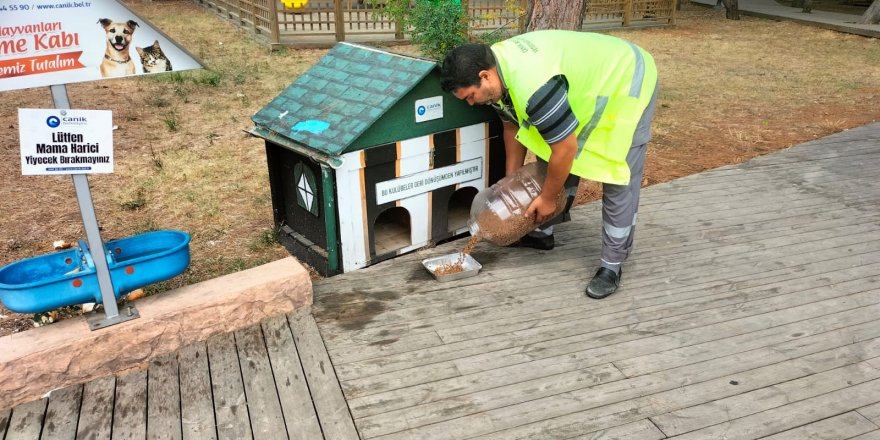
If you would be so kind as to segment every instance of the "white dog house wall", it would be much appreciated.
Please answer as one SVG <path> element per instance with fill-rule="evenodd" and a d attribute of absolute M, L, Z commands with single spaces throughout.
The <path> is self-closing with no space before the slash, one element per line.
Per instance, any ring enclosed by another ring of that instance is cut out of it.
<path fill-rule="evenodd" d="M 485 106 L 472 107 L 441 91 L 438 65 L 432 60 L 349 43 L 339 43 L 272 101 L 254 115 L 252 134 L 265 140 L 275 224 L 280 242 L 295 256 L 325 275 L 351 271 L 467 232 L 470 205 L 476 193 L 504 175 L 504 153 L 500 122 L 492 109 Z"/>

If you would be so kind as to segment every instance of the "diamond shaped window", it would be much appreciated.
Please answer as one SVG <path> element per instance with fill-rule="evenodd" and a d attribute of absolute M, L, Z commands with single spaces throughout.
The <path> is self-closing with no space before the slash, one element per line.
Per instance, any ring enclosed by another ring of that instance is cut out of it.
<path fill-rule="evenodd" d="M 294 165 L 294 176 L 296 184 L 296 199 L 299 206 L 308 211 L 314 216 L 318 216 L 316 189 L 316 180 L 312 170 L 300 163 Z"/>

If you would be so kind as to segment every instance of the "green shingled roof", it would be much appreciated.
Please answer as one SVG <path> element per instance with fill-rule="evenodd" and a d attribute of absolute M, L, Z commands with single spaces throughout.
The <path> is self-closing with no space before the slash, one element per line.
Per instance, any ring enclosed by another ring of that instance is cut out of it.
<path fill-rule="evenodd" d="M 381 116 L 436 67 L 435 61 L 387 52 L 377 49 L 349 43 L 339 43 L 279 95 L 252 117 L 255 127 L 254 133 L 265 137 L 286 138 L 329 155 L 338 155 L 354 148 L 351 144 Z"/>

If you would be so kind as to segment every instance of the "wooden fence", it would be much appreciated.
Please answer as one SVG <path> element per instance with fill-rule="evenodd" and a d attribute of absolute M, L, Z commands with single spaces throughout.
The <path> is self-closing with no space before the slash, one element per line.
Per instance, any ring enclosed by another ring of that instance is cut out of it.
<path fill-rule="evenodd" d="M 382 15 L 381 0 L 376 7 L 368 0 L 311 0 L 304 8 L 288 10 L 280 0 L 195 0 L 204 7 L 208 8 L 271 44 L 299 47 L 327 47 L 339 41 L 370 42 L 407 42 L 405 31 L 388 17 Z M 609 28 L 674 24 L 675 0 L 589 0 L 589 6 L 585 12 L 584 29 L 605 29 Z M 462 5 L 469 11 L 471 30 L 475 32 L 502 31 L 509 35 L 522 32 L 526 24 L 522 12 L 526 9 L 528 0 L 461 0 Z"/>

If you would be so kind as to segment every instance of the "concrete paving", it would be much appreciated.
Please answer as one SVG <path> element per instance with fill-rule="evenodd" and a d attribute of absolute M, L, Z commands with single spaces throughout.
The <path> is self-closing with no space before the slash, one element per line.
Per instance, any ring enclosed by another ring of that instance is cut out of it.
<path fill-rule="evenodd" d="M 810 13 L 804 13 L 801 8 L 784 6 L 773 0 L 739 0 L 740 14 L 774 20 L 794 21 L 799 23 L 837 31 L 875 38 L 880 38 L 880 24 L 869 25 L 855 23 L 860 19 L 860 15 L 814 10 Z M 690 0 L 693 4 L 716 7 L 716 0 Z"/>

